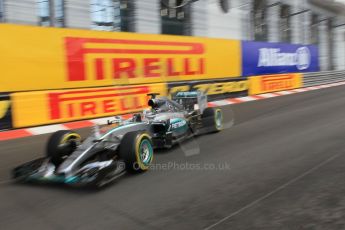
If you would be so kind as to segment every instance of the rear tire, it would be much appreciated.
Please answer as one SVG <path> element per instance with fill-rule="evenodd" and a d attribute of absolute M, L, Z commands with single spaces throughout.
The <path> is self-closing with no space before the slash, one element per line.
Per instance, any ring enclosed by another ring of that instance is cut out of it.
<path fill-rule="evenodd" d="M 141 131 L 128 132 L 130 133 L 125 134 L 121 141 L 119 149 L 119 155 L 125 162 L 126 166 L 126 170 L 132 172 L 143 172 L 148 170 L 151 163 L 153 159 L 153 148 L 152 141 L 150 135 L 145 132 Z"/>
<path fill-rule="evenodd" d="M 74 152 L 77 147 L 78 143 L 82 140 L 81 139 L 80 135 L 75 132 L 67 130 L 59 130 L 52 134 L 48 141 L 46 148 L 46 153 L 47 157 L 49 157 L 52 163 L 56 166 L 60 165 L 67 156 Z"/>
<path fill-rule="evenodd" d="M 201 116 L 202 118 L 203 131 L 206 133 L 210 133 L 217 132 L 221 131 L 223 128 L 223 117 L 221 109 L 210 108 L 206 108 Z"/>

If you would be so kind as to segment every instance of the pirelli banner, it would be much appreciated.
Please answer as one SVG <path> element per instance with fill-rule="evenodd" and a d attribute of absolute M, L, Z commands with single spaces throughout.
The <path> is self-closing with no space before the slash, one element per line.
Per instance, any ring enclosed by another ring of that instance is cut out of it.
<path fill-rule="evenodd" d="M 260 94 L 278 91 L 289 90 L 303 87 L 303 82 L 302 77 L 303 75 L 299 73 L 292 73 L 290 74 L 270 75 L 258 76 L 250 77 L 249 80 L 249 94 L 251 95 Z"/>
<path fill-rule="evenodd" d="M 241 41 L 233 40 L 213 39 L 183 36 L 151 35 L 147 34 L 107 32 L 56 28 L 47 28 L 6 24 L 0 24 L 0 62 L 1 68 L 0 91 L 5 92 L 94 87 L 135 84 L 142 84 L 207 79 L 235 77 L 240 77 L 242 72 L 241 55 Z"/>
<path fill-rule="evenodd" d="M 140 111 L 147 107 L 148 98 L 147 94 L 152 93 L 159 93 L 165 96 L 167 91 L 165 82 L 155 84 L 111 87 L 94 88 L 71 90 L 38 91 L 30 92 L 18 92 L 11 95 L 13 106 L 13 126 L 16 128 L 41 125 L 42 124 L 48 124 L 103 117 Z"/>
<path fill-rule="evenodd" d="M 168 83 L 168 93 L 171 97 L 178 92 L 183 91 L 195 91 L 197 90 L 202 91 L 208 95 L 208 101 L 212 101 L 219 100 L 227 98 L 231 98 L 244 96 L 248 95 L 249 84 L 247 79 L 223 79 L 221 80 L 212 80 L 196 81 L 180 82 L 176 82 Z"/>

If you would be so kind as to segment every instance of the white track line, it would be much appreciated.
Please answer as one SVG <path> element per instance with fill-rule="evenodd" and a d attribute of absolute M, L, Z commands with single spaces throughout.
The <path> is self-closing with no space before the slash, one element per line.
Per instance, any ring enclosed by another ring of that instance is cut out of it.
<path fill-rule="evenodd" d="M 239 100 L 245 102 L 253 101 L 258 100 L 250 96 L 246 96 L 248 97 L 236 98 Z"/>
<path fill-rule="evenodd" d="M 205 230 L 209 230 L 219 225 L 229 219 L 252 207 L 257 204 L 269 197 L 284 189 L 290 185 L 301 179 L 306 176 L 312 173 L 328 163 L 333 160 L 340 156 L 340 154 L 336 154 L 308 170 L 302 174 L 289 181 L 270 192 L 265 195 L 246 205 L 234 212 L 220 220 L 213 224 L 203 229 Z"/>
<path fill-rule="evenodd" d="M 271 98 L 276 97 L 279 95 L 272 93 L 265 93 L 267 94 L 263 94 L 257 95 L 264 98 Z"/>
<path fill-rule="evenodd" d="M 295 89 L 292 91 L 300 93 L 298 92 L 304 92 L 309 91 L 303 88 L 299 88 L 301 89 Z"/>
<path fill-rule="evenodd" d="M 61 124 L 56 124 L 58 125 L 52 125 L 37 127 L 25 129 L 34 135 L 46 134 L 49 133 L 59 130 L 65 130 L 68 128 Z"/>
<path fill-rule="evenodd" d="M 215 101 L 211 103 L 217 106 L 223 106 L 228 105 L 233 103 L 227 100 L 222 100 L 218 101 Z"/>
<path fill-rule="evenodd" d="M 281 91 L 276 93 L 279 93 L 277 94 L 284 95 L 289 95 L 294 93 L 290 91 Z"/>

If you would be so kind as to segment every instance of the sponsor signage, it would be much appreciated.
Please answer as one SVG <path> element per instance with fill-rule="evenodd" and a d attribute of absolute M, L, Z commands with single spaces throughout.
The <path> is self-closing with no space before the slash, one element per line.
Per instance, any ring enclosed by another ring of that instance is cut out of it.
<path fill-rule="evenodd" d="M 299 88 L 303 86 L 302 79 L 302 75 L 300 74 L 282 74 L 280 75 L 272 75 L 260 76 L 250 77 L 249 80 L 250 85 L 249 92 L 250 95 L 261 94 L 265 93 L 278 91 L 289 90 Z"/>
<path fill-rule="evenodd" d="M 4 92 L 79 88 L 136 84 L 143 84 L 165 82 L 236 77 L 241 76 L 241 48 L 240 41 L 234 40 L 215 39 L 181 36 L 153 35 L 133 33 L 103 32 L 99 31 L 36 27 L 4 24 L 0 24 L 1 35 L 0 40 L 0 62 L 1 68 L 0 91 Z"/>
<path fill-rule="evenodd" d="M 156 41 L 132 40 L 104 39 L 66 38 L 67 65 L 68 73 L 68 81 L 84 81 L 88 79 L 87 72 L 87 64 L 91 65 L 95 70 L 89 75 L 95 80 L 103 80 L 107 78 L 113 79 L 117 81 L 135 79 L 142 77 L 145 78 L 156 78 L 161 79 L 180 76 L 191 76 L 195 75 L 200 76 L 205 75 L 205 45 L 201 43 L 172 42 Z M 87 55 L 93 55 L 92 60 L 88 64 Z M 143 55 L 143 57 L 138 59 L 134 55 Z M 133 55 L 134 57 L 123 57 L 126 55 Z M 159 55 L 164 55 L 164 58 L 160 58 Z M 99 49 L 99 45 L 105 46 Z M 111 53 L 111 57 L 106 55 Z M 177 55 L 181 57 L 173 57 Z"/>
<path fill-rule="evenodd" d="M 319 71 L 319 58 L 317 46 L 311 45 L 299 45 L 278 43 L 254 42 L 244 41 L 242 43 L 242 66 L 243 76 L 270 74 L 305 72 L 314 72 Z"/>
<path fill-rule="evenodd" d="M 226 98 L 244 96 L 248 95 L 248 80 L 244 79 L 230 79 L 226 80 L 200 81 L 178 82 L 168 83 L 168 92 L 171 97 L 178 92 L 183 91 L 202 91 L 208 95 L 208 100 L 211 101 L 218 100 Z"/>
<path fill-rule="evenodd" d="M 8 94 L 1 93 L 0 96 L 0 130 L 4 130 L 11 129 L 12 127 L 11 103 L 10 95 Z"/>
<path fill-rule="evenodd" d="M 137 85 L 133 86 L 94 88 L 75 90 L 67 90 L 45 91 L 14 93 L 12 94 L 13 106 L 13 122 L 15 128 L 31 126 L 43 124 L 56 123 L 116 115 L 140 111 L 147 107 L 148 98 L 147 94 L 152 93 L 159 93 L 166 96 L 166 84 L 159 84 Z"/>

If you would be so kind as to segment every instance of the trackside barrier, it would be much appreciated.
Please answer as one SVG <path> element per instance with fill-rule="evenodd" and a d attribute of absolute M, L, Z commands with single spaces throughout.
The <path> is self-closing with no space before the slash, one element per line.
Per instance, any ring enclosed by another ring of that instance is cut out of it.
<path fill-rule="evenodd" d="M 147 107 L 148 93 L 160 93 L 162 96 L 167 94 L 166 84 L 161 83 L 155 84 L 109 87 L 66 90 L 41 91 L 25 92 L 20 92 L 11 94 L 13 118 L 13 127 L 17 128 L 72 121 L 97 118 L 136 112 L 142 110 Z"/>
<path fill-rule="evenodd" d="M 205 81 L 203 80 L 197 81 L 170 83 L 160 83 L 141 85 L 134 85 L 107 87 L 90 88 L 66 90 L 37 91 L 12 93 L 11 98 L 13 106 L 12 110 L 13 120 L 13 127 L 18 128 L 73 121 L 103 117 L 136 112 L 142 110 L 147 107 L 148 93 L 158 93 L 163 96 L 170 96 L 180 91 L 199 90 L 204 92 L 209 95 L 209 99 L 212 101 L 228 97 L 236 97 L 248 95 L 248 82 L 246 78 L 230 79 L 212 80 Z"/>
<path fill-rule="evenodd" d="M 278 91 L 307 87 L 327 84 L 345 81 L 345 70 L 341 71 L 328 71 L 320 72 L 304 73 L 284 74 L 272 75 L 268 75 L 249 77 L 249 94 L 251 95 L 260 94 Z"/>
<path fill-rule="evenodd" d="M 210 101 L 231 97 L 241 97 L 249 94 L 253 95 L 325 84 L 345 81 L 345 71 L 331 71 L 329 72 L 322 72 L 302 74 L 287 74 L 256 76 L 236 79 L 232 78 L 224 79 L 192 81 L 172 82 L 141 85 L 134 85 L 107 87 L 77 89 L 5 93 L 0 93 L 0 130 L 15 128 L 19 128 L 74 121 L 104 117 L 140 111 L 147 106 L 147 93 L 157 92 L 164 96 L 170 96 L 179 91 L 194 90 L 202 90 L 208 94 Z"/>
<path fill-rule="evenodd" d="M 246 96 L 248 95 L 249 85 L 249 81 L 245 78 L 239 78 L 237 79 L 229 79 L 198 81 L 175 82 L 167 83 L 168 89 L 168 96 L 172 96 L 180 91 L 197 91 L 195 90 L 201 91 L 208 95 L 208 101 L 212 101 L 219 100 L 227 98 L 232 98 Z"/>
<path fill-rule="evenodd" d="M 302 78 L 302 74 L 298 73 L 293 73 L 289 74 L 271 75 L 258 76 L 254 76 L 249 78 L 249 94 L 252 95 L 261 94 L 278 91 L 289 90 L 293 89 L 300 88 L 303 86 Z"/>
<path fill-rule="evenodd" d="M 305 73 L 303 75 L 303 83 L 304 87 L 307 87 L 321 85 L 325 84 L 334 83 L 342 81 L 345 81 L 345 71 L 327 71 L 323 72 Z"/>

